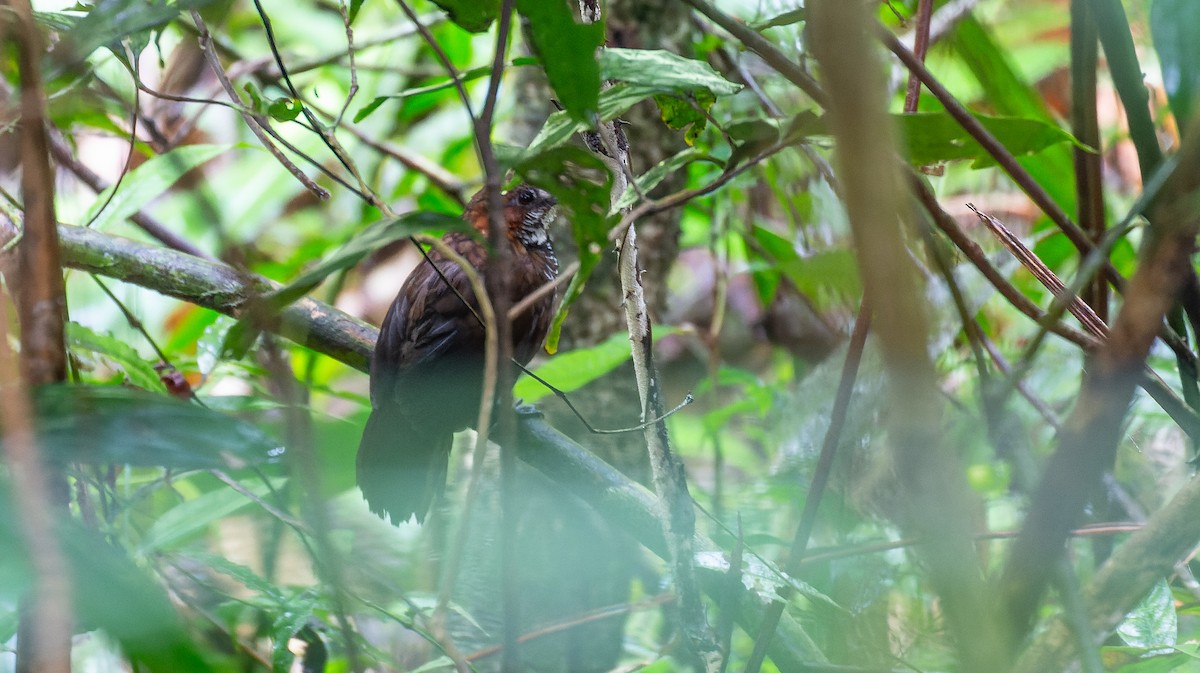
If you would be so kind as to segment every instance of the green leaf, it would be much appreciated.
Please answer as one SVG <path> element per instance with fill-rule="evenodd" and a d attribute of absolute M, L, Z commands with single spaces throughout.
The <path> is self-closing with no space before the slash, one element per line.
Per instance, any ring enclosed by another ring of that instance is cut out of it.
<path fill-rule="evenodd" d="M 209 673 L 213 670 L 183 625 L 162 588 L 133 563 L 127 555 L 95 532 L 70 523 L 59 537 L 69 561 L 76 613 L 80 622 L 76 627 L 85 630 L 102 629 L 119 643 L 124 654 L 137 665 L 132 668 L 166 673 L 171 672 Z"/>
<path fill-rule="evenodd" d="M 186 501 L 172 508 L 159 517 L 140 542 L 139 552 L 144 555 L 171 549 L 206 530 L 213 522 L 231 515 L 254 502 L 245 495 L 227 488 L 220 488 Z M 277 490 L 285 483 L 286 479 L 279 478 L 270 480 L 271 489 L 263 482 L 250 482 L 243 484 L 247 492 L 258 498 L 266 498 L 273 489 Z"/>
<path fill-rule="evenodd" d="M 1141 648 L 1126 646 L 1106 646 L 1101 648 L 1101 657 L 1107 671 L 1114 671 L 1114 673 L 1169 673 L 1196 659 L 1195 655 L 1176 650 L 1151 652 Z"/>
<path fill-rule="evenodd" d="M 558 147 L 530 156 L 516 166 L 516 171 L 530 183 L 550 191 L 559 201 L 560 207 L 568 211 L 573 236 L 579 251 L 580 269 L 571 280 L 558 309 L 547 340 L 546 351 L 552 353 L 556 351 L 561 327 L 572 303 L 578 298 L 607 245 L 607 231 L 615 223 L 609 213 L 610 194 L 612 178 L 597 155 L 578 147 Z M 605 182 L 599 184 L 577 177 L 580 168 L 603 177 Z"/>
<path fill-rule="evenodd" d="M 1056 120 L 1040 91 L 1024 79 L 1011 62 L 1010 52 L 1000 46 L 984 26 L 969 13 L 959 21 L 946 41 L 961 57 L 979 83 L 984 103 L 999 116 L 1019 117 L 1052 123 Z M 1069 148 L 1054 145 L 1035 157 L 1019 158 L 1020 163 L 1066 212 L 1071 213 L 1077 211 L 1073 161 Z"/>
<path fill-rule="evenodd" d="M 468 32 L 477 33 L 486 31 L 498 15 L 500 8 L 500 0 L 432 0 L 436 5 L 446 12 L 451 21 Z"/>
<path fill-rule="evenodd" d="M 447 655 L 442 655 L 410 671 L 410 673 L 426 673 L 430 671 L 445 669 L 452 669 L 455 665 L 453 661 Z"/>
<path fill-rule="evenodd" d="M 349 15 L 349 22 L 353 24 L 363 4 L 364 0 L 350 0 L 348 17 Z"/>
<path fill-rule="evenodd" d="M 974 159 L 972 167 L 977 168 L 994 165 L 994 161 L 988 152 L 946 112 L 893 114 L 904 139 L 909 159 L 916 166 L 961 159 Z M 1032 155 L 1048 147 L 1061 143 L 1073 143 L 1082 147 L 1069 133 L 1054 125 L 1037 120 L 1009 117 L 991 117 L 975 114 L 976 119 L 1015 156 Z"/>
<path fill-rule="evenodd" d="M 624 113 L 634 105 L 655 95 L 670 92 L 662 87 L 621 83 L 601 92 L 599 99 L 599 112 L 601 120 L 611 120 Z M 552 113 L 526 151 L 525 156 L 530 157 L 554 148 L 567 142 L 577 133 L 589 129 L 590 125 L 572 118 L 564 111 Z"/>
<path fill-rule="evenodd" d="M 67 346 L 74 350 L 85 350 L 102 356 L 118 366 L 131 384 L 145 390 L 166 393 L 166 389 L 154 367 L 141 358 L 135 349 L 126 343 L 111 336 L 98 333 L 84 326 L 74 322 L 67 322 L 66 327 Z"/>
<path fill-rule="evenodd" d="M 258 337 L 263 325 L 269 324 L 283 308 L 297 300 L 319 285 L 330 275 L 355 265 L 370 253 L 398 240 L 423 232 L 434 231 L 469 231 L 470 227 L 459 216 L 423 211 L 414 211 L 395 218 L 375 222 L 345 244 L 336 252 L 288 284 L 259 298 L 243 318 L 226 333 L 221 349 L 222 357 L 239 359 L 245 355 Z"/>
<path fill-rule="evenodd" d="M 659 108 L 662 121 L 671 129 L 687 129 L 685 136 L 685 142 L 690 146 L 694 144 L 699 135 L 707 125 L 707 116 L 703 113 L 711 107 L 715 100 L 711 94 L 705 91 L 699 91 L 688 97 L 661 94 L 654 97 Z"/>
<path fill-rule="evenodd" d="M 233 562 L 222 556 L 198 552 L 189 554 L 190 558 L 208 566 L 217 572 L 229 576 L 250 590 L 281 605 L 287 602 L 287 598 L 276 585 L 258 575 L 247 566 Z"/>
<path fill-rule="evenodd" d="M 290 98 L 278 98 L 271 101 L 266 109 L 269 116 L 277 121 L 284 122 L 293 121 L 300 115 L 303 110 L 303 105 L 300 101 Z"/>
<path fill-rule="evenodd" d="M 424 232 L 470 231 L 470 226 L 459 216 L 442 213 L 422 211 L 412 211 L 398 217 L 375 222 L 356 235 L 333 254 L 288 284 L 270 294 L 270 298 L 284 305 L 291 303 L 317 286 L 333 273 L 346 269 L 356 264 L 369 254 L 393 242 Z"/>
<path fill-rule="evenodd" d="M 861 292 L 861 284 L 854 255 L 851 251 L 843 248 L 834 248 L 803 257 L 797 253 L 791 241 L 762 227 L 754 226 L 751 234 L 774 263 L 774 267 L 790 280 L 801 293 L 814 298 L 820 297 L 823 292 L 834 292 L 843 297 L 858 297 Z"/>
<path fill-rule="evenodd" d="M 213 0 L 181 0 L 171 3 L 161 0 L 100 0 L 64 35 L 62 41 L 53 53 L 58 65 L 56 72 L 66 70 L 87 58 L 98 48 L 105 45 L 124 63 L 126 55 L 119 43 L 126 38 L 131 38 L 131 46 L 135 57 L 148 43 L 148 32 L 163 27 L 182 12 L 209 4 Z"/>
<path fill-rule="evenodd" d="M 667 51 L 612 48 L 606 48 L 600 54 L 600 70 L 602 78 L 657 88 L 680 94 L 704 90 L 716 95 L 729 95 L 738 91 L 743 87 L 727 80 L 706 62 L 683 57 Z"/>
<path fill-rule="evenodd" d="M 662 161 L 635 179 L 636 184 L 642 193 L 647 193 L 652 190 L 670 175 L 680 170 L 685 166 L 696 161 L 710 161 L 720 166 L 721 162 L 705 152 L 695 148 L 690 147 Z M 638 192 L 631 184 L 614 205 L 612 210 L 620 210 L 634 204 L 638 198 Z"/>
<path fill-rule="evenodd" d="M 1193 117 L 1197 97 L 1200 93 L 1200 45 L 1200 17 L 1192 0 L 1154 0 L 1150 8 L 1150 26 L 1155 49 L 1160 60 L 1163 82 L 1178 129 L 1182 133 L 1187 130 Z"/>
<path fill-rule="evenodd" d="M 1175 647 L 1178 639 L 1178 619 L 1169 585 L 1164 579 L 1160 579 L 1136 607 L 1126 615 L 1124 620 L 1117 628 L 1117 633 L 1127 645 L 1150 650 Z"/>
<path fill-rule="evenodd" d="M 443 81 L 411 88 L 397 93 L 377 97 L 357 112 L 354 118 L 354 122 L 359 122 L 368 116 L 384 103 L 390 100 L 400 100 L 431 93 L 455 87 L 455 79 L 444 79 Z M 459 82 L 466 83 L 484 77 L 492 72 L 491 64 L 459 73 Z M 536 58 L 525 57 L 519 57 L 513 59 L 510 65 L 514 67 L 525 67 L 539 64 Z"/>
<path fill-rule="evenodd" d="M 800 8 L 786 11 L 774 17 L 752 25 L 752 29 L 756 31 L 761 31 L 769 28 L 795 24 L 806 20 L 806 16 L 805 8 Z"/>
<path fill-rule="evenodd" d="M 614 335 L 597 345 L 557 355 L 533 370 L 536 374 L 564 392 L 574 391 L 612 371 L 632 356 L 628 334 L 623 332 Z M 514 397 L 532 404 L 553 393 L 539 382 L 528 376 L 521 376 L 514 388 Z"/>
<path fill-rule="evenodd" d="M 271 628 L 272 639 L 272 660 L 273 670 L 284 672 L 290 671 L 295 656 L 291 651 L 289 645 L 291 639 L 307 626 L 309 621 L 313 616 L 313 610 L 316 600 L 310 597 L 306 600 L 290 604 L 276 616 Z"/>
<path fill-rule="evenodd" d="M 95 229 L 105 229 L 132 216 L 165 192 L 188 171 L 216 157 L 232 147 L 227 145 L 190 145 L 177 148 L 165 154 L 155 156 L 129 173 L 118 183 L 99 194 L 92 206 L 82 219 Z"/>
<path fill-rule="evenodd" d="M 251 423 L 164 395 L 117 386 L 49 385 L 36 388 L 35 397 L 37 440 L 56 463 L 121 464 L 189 469 L 235 469 L 269 462 L 278 452 L 279 443 Z"/>
<path fill-rule="evenodd" d="M 602 22 L 582 24 L 576 22 L 570 4 L 565 0 L 517 0 L 517 10 L 528 22 L 528 33 L 535 51 L 541 60 L 548 80 L 568 115 L 578 121 L 590 120 L 597 110 L 601 79 L 595 52 L 604 40 L 604 26 Z"/>

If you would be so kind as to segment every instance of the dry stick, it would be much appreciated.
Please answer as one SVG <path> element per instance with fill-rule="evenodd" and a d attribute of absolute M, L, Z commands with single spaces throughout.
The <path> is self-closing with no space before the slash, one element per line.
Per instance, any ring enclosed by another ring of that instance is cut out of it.
<path fill-rule="evenodd" d="M 1071 292 L 1052 270 L 1047 266 L 1014 234 L 1005 225 L 995 218 L 981 211 L 972 204 L 966 205 L 1011 254 L 1054 296 L 1067 301 L 1067 308 L 1089 332 L 1101 339 L 1108 338 L 1108 326 L 1100 319 L 1092 308 Z"/>
<path fill-rule="evenodd" d="M 40 65 L 44 49 L 29 0 L 8 2 L 11 19 L 0 19 L 0 34 L 14 33 L 20 80 L 21 195 L 25 209 L 24 236 L 17 246 L 16 267 L 3 270 L 8 288 L 15 287 L 20 331 L 20 364 L 11 350 L 8 331 L 7 298 L 0 296 L 0 418 L 4 429 L 4 450 L 10 467 L 12 494 L 33 577 L 32 590 L 20 599 L 16 669 L 19 673 L 70 672 L 72 625 L 70 574 L 57 538 L 56 510 L 68 511 L 65 478 L 44 468 L 35 441 L 28 387 L 64 382 L 67 370 L 64 334 L 66 302 L 54 208 L 54 176 L 49 163 L 45 102 Z"/>
<path fill-rule="evenodd" d="M 1098 337 L 1080 332 L 1059 322 L 1057 317 L 1052 318 L 1014 287 L 991 263 L 982 249 L 961 230 L 953 218 L 941 208 L 935 197 L 921 178 L 910 171 L 910 186 L 935 223 L 967 257 L 972 263 L 1012 306 L 1045 329 L 1077 345 L 1090 353 L 1102 343 Z M 1200 419 L 1153 371 L 1147 368 L 1147 374 L 1138 383 L 1172 419 L 1190 435 L 1200 436 Z"/>
<path fill-rule="evenodd" d="M 871 322 L 869 304 L 864 297 L 859 309 L 848 347 L 817 466 L 815 470 L 785 567 L 788 575 L 799 576 L 799 566 L 804 562 L 815 523 L 818 507 L 827 484 L 845 420 Z M 779 599 L 771 604 L 764 618 L 750 658 L 745 669 L 746 673 L 757 673 L 765 657 L 782 613 L 795 589 L 788 583 L 780 591 Z"/>
<path fill-rule="evenodd" d="M 492 404 L 481 405 L 478 421 L 480 424 L 472 454 L 472 465 L 457 532 L 453 539 L 453 545 L 447 554 L 433 619 L 436 631 L 441 631 L 445 612 L 449 604 L 457 579 L 470 531 L 471 512 L 473 511 L 483 473 L 482 467 L 486 453 L 488 432 L 491 422 Z M 497 366 L 498 350 L 495 309 L 485 285 L 485 281 L 474 267 L 443 241 L 422 235 L 419 241 L 433 247 L 445 258 L 458 266 L 464 273 L 478 302 L 478 309 L 475 313 L 483 324 L 485 335 L 485 376 L 490 376 L 493 385 Z M 458 673 L 469 673 L 470 667 L 462 657 L 456 653 L 453 657 Z M 482 397 L 490 401 L 489 391 L 486 380 Z"/>
<path fill-rule="evenodd" d="M 1093 246 L 1087 234 L 1075 224 L 1046 191 L 1019 164 L 1015 158 L 925 67 L 892 33 L 881 26 L 877 26 L 877 32 L 881 40 L 927 88 L 939 101 L 954 120 L 995 159 L 997 163 L 1030 198 L 1063 232 L 1082 254 L 1090 252 Z M 1103 266 L 1103 272 L 1114 285 L 1120 288 L 1124 281 L 1111 265 L 1107 263 Z"/>
<path fill-rule="evenodd" d="M 984 126 L 938 81 L 892 33 L 882 26 L 877 26 L 877 31 L 885 45 L 916 75 L 944 106 L 947 111 L 993 158 L 997 163 L 1030 198 L 1059 228 L 1075 246 L 1080 253 L 1085 255 L 1091 253 L 1095 247 L 1086 232 L 1073 222 L 1049 195 Z M 1119 291 L 1123 291 L 1125 280 L 1108 260 L 1104 259 L 1100 267 L 1101 274 Z M 1177 353 L 1188 350 L 1180 337 L 1168 328 L 1164 328 L 1163 338 Z M 1193 283 L 1194 273 L 1189 276 L 1188 283 Z"/>
<path fill-rule="evenodd" d="M 301 102 L 301 112 L 311 125 L 311 130 L 316 133 L 335 157 L 357 182 L 361 193 L 370 193 L 359 172 L 356 164 L 329 130 L 317 120 L 312 110 Z M 263 24 L 269 48 L 280 72 L 284 83 L 293 100 L 300 101 L 301 97 L 291 80 L 289 73 L 278 50 L 271 21 L 262 6 L 260 0 L 252 0 Z M 353 67 L 353 48 L 352 35 L 342 3 L 343 15 L 346 21 L 346 30 L 350 54 L 352 83 L 350 97 L 357 89 L 356 74 Z M 267 129 L 266 119 L 260 119 L 260 123 Z M 350 102 L 348 98 L 346 105 Z"/>
<path fill-rule="evenodd" d="M 897 477 L 905 492 L 903 523 L 928 542 L 919 552 L 929 568 L 928 577 L 941 598 L 962 669 L 983 672 L 1003 670 L 1009 645 L 997 627 L 994 611 L 989 610 L 985 584 L 971 540 L 976 531 L 970 515 L 979 505 L 970 491 L 956 457 L 941 440 L 942 412 L 936 373 L 927 351 L 928 328 L 921 294 L 904 246 L 901 223 L 911 218 L 901 175 L 894 159 L 892 125 L 885 109 L 882 64 L 863 37 L 870 33 L 872 21 L 863 3 L 822 0 L 807 5 L 812 48 L 826 78 L 831 128 L 836 141 L 835 157 L 865 289 L 874 307 L 872 318 L 893 394 L 888 430 Z"/>
<path fill-rule="evenodd" d="M 999 221 L 968 204 L 969 208 L 978 216 L 1003 244 L 1054 296 L 1056 305 L 1063 305 L 1101 342 L 1109 337 L 1109 328 L 1102 320 L 1035 255 L 1009 230 Z M 1200 420 L 1187 402 L 1179 398 L 1152 368 L 1146 365 L 1140 384 L 1146 391 L 1191 438 L 1200 437 Z M 1196 356 L 1174 339 L 1166 339 L 1181 366 L 1196 370 Z M 1053 305 L 1047 319 L 1057 320 L 1059 313 Z M 1027 362 L 1032 362 L 1032 353 L 1036 346 L 1036 340 L 1030 346 Z"/>
<path fill-rule="evenodd" d="M 1112 327 L 1110 337 L 1099 347 L 1087 369 L 1075 408 L 1065 422 L 1058 447 L 1045 468 L 1044 475 L 1032 500 L 1022 535 L 1012 547 L 1000 586 L 1011 627 L 1017 635 L 1027 632 L 1052 568 L 1063 553 L 1063 543 L 1070 528 L 1083 516 L 1083 507 L 1112 463 L 1121 436 L 1121 425 L 1153 342 L 1166 315 L 1191 272 L 1190 257 L 1195 245 L 1196 223 L 1185 205 L 1196 187 L 1200 166 L 1200 143 L 1192 139 L 1181 147 L 1179 169 L 1173 174 L 1153 211 L 1154 228 L 1149 230 L 1141 255 L 1142 261 L 1126 289 L 1124 303 Z"/>
<path fill-rule="evenodd" d="M 241 115 L 250 129 L 263 145 L 303 186 L 320 199 L 325 200 L 331 195 L 326 190 L 318 185 L 302 171 L 276 147 L 267 136 L 264 129 L 267 125 L 266 121 L 243 110 Z M 200 46 L 212 70 L 233 102 L 244 108 L 244 102 L 226 75 L 213 46 L 213 42 L 206 25 L 197 10 L 192 10 L 191 14 L 200 36 Z"/>

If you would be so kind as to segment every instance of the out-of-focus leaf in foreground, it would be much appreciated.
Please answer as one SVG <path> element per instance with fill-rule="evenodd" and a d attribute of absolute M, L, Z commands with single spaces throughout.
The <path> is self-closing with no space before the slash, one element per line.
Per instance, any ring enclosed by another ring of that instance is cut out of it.
<path fill-rule="evenodd" d="M 37 441 L 47 456 L 57 463 L 72 462 L 166 467 L 178 469 L 235 469 L 267 462 L 279 454 L 279 443 L 252 423 L 171 397 L 118 386 L 84 386 L 52 385 L 38 388 L 35 395 Z"/>

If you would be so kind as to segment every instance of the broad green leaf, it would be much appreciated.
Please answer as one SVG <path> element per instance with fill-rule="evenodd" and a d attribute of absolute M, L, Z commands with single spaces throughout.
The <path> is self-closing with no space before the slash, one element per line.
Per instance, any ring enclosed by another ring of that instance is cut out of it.
<path fill-rule="evenodd" d="M 679 94 L 706 90 L 716 95 L 727 95 L 735 93 L 741 89 L 741 85 L 728 81 L 706 62 L 687 58 L 662 50 L 648 50 L 613 48 L 605 48 L 600 55 L 601 78 L 646 86 L 669 89 Z"/>
<path fill-rule="evenodd" d="M 670 93 L 670 90 L 655 86 L 619 83 L 600 93 L 598 106 L 601 120 L 611 120 L 624 113 L 634 105 L 657 94 Z M 567 142 L 577 133 L 589 129 L 590 125 L 572 118 L 564 111 L 552 113 L 526 151 L 525 156 L 531 157 Z"/>
<path fill-rule="evenodd" d="M 138 669 L 156 672 L 209 673 L 213 670 L 188 634 L 160 585 L 149 577 L 112 541 L 64 516 L 57 528 L 57 538 L 68 566 L 76 628 L 83 632 L 102 628 L 116 643 Z M 0 479 L 0 550 L 0 597 L 10 606 L 31 587 L 30 560 L 11 505 L 13 501 L 5 480 Z M 15 631 L 17 610 L 9 610 L 0 616 L 0 638 L 11 638 Z"/>
<path fill-rule="evenodd" d="M 451 21 L 468 32 L 477 33 L 486 31 L 497 16 L 501 5 L 500 0 L 432 0 L 436 5 L 446 12 Z"/>
<path fill-rule="evenodd" d="M 272 601 L 282 604 L 288 599 L 281 590 L 274 584 L 257 574 L 247 566 L 233 562 L 222 556 L 200 552 L 188 554 L 189 558 L 201 562 L 215 571 L 228 576 L 239 582 L 248 589 Z"/>
<path fill-rule="evenodd" d="M 148 32 L 163 27 L 182 12 L 209 4 L 213 0 L 179 0 L 171 4 L 163 0 L 100 0 L 64 35 L 61 44 L 52 52 L 60 68 L 66 69 L 86 59 L 97 49 L 103 46 L 109 47 L 118 58 L 124 61 L 126 53 L 117 43 L 126 38 L 131 38 L 131 46 L 136 56 L 148 43 Z"/>
<path fill-rule="evenodd" d="M 534 155 L 522 161 L 515 169 L 529 182 L 545 189 L 555 195 L 570 221 L 573 237 L 578 247 L 580 268 L 569 284 L 560 303 L 547 340 L 546 350 L 550 353 L 556 352 L 562 324 L 572 304 L 582 292 L 583 288 L 607 246 L 607 234 L 610 227 L 615 223 L 608 213 L 612 177 L 595 154 L 578 147 L 558 147 Z M 579 171 L 571 169 L 584 168 L 604 177 L 604 182 L 599 184 L 578 178 Z"/>
<path fill-rule="evenodd" d="M 1124 620 L 1117 628 L 1117 633 L 1126 644 L 1149 650 L 1174 647 L 1178 639 L 1178 620 L 1169 584 L 1161 578 L 1136 607 L 1126 615 Z"/>
<path fill-rule="evenodd" d="M 969 13 L 956 23 L 946 42 L 960 55 L 979 83 L 984 95 L 983 102 L 999 116 L 1016 117 L 1054 123 L 1055 119 L 1042 94 L 1018 72 L 1011 62 L 1010 54 L 999 46 L 985 27 Z M 1035 157 L 1018 157 L 1019 162 L 1067 213 L 1077 211 L 1073 161 L 1069 148 L 1061 145 L 1047 148 Z"/>
<path fill-rule="evenodd" d="M 756 226 L 752 230 L 752 235 L 774 262 L 774 266 L 803 294 L 816 299 L 826 292 L 832 291 L 843 297 L 858 297 L 861 292 L 861 284 L 853 252 L 842 248 L 834 248 L 803 257 L 797 253 L 791 241 L 762 227 Z"/>
<path fill-rule="evenodd" d="M 377 97 L 358 111 L 354 117 L 354 122 L 358 122 L 370 115 L 381 105 L 390 100 L 401 100 L 415 96 L 431 93 L 454 87 L 456 81 L 450 78 L 439 82 L 415 87 L 393 94 Z M 476 68 L 460 73 L 459 81 L 466 83 L 484 77 L 492 72 L 492 67 L 489 65 Z M 530 66 L 538 64 L 537 59 L 526 57 L 519 57 L 512 60 L 510 65 L 514 67 Z"/>
<path fill-rule="evenodd" d="M 447 214 L 422 211 L 414 211 L 392 219 L 387 219 L 374 223 L 355 236 L 329 257 L 288 284 L 259 298 L 251 311 L 226 333 L 221 350 L 222 356 L 240 360 L 258 337 L 262 325 L 270 323 L 278 312 L 319 285 L 330 275 L 355 265 L 370 253 L 398 240 L 426 231 L 465 231 L 471 229 L 460 217 Z"/>
<path fill-rule="evenodd" d="M 995 165 L 991 155 L 947 113 L 932 112 L 893 115 L 901 131 L 909 160 L 917 166 L 952 160 L 972 159 L 974 168 Z M 975 115 L 982 125 L 1015 156 L 1032 155 L 1048 147 L 1061 143 L 1076 143 L 1072 135 L 1054 125 L 1031 119 Z"/>
<path fill-rule="evenodd" d="M 640 176 L 635 179 L 638 188 L 641 192 L 646 193 L 652 190 L 670 175 L 695 161 L 710 161 L 720 166 L 719 161 L 707 153 L 693 147 L 684 150 L 660 162 Z M 613 206 L 613 210 L 620 210 L 634 204 L 638 198 L 638 192 L 631 184 Z"/>
<path fill-rule="evenodd" d="M 269 462 L 278 452 L 279 443 L 250 422 L 215 412 L 204 407 L 164 395 L 118 386 L 49 385 L 36 388 L 35 397 L 37 439 L 48 456 L 58 463 L 123 464 L 188 469 L 235 469 Z"/>
<path fill-rule="evenodd" d="M 802 22 L 806 20 L 806 15 L 805 8 L 800 8 L 786 11 L 776 16 L 753 25 L 752 29 L 756 31 L 761 31 L 768 28 L 784 26 Z"/>
<path fill-rule="evenodd" d="M 350 23 L 353 24 L 365 0 L 350 0 L 348 15 Z"/>
<path fill-rule="evenodd" d="M 295 99 L 284 97 L 273 99 L 267 106 L 267 114 L 276 121 L 285 122 L 293 121 L 300 115 L 303 110 L 303 103 Z"/>
<path fill-rule="evenodd" d="M 70 564 L 75 609 L 79 620 L 77 627 L 85 630 L 102 629 L 119 644 L 123 653 L 136 664 L 133 668 L 165 673 L 176 672 L 209 673 L 213 670 L 177 615 L 161 586 L 149 577 L 121 550 L 95 532 L 69 523 L 60 540 Z"/>
<path fill-rule="evenodd" d="M 410 671 L 410 673 L 427 673 L 431 671 L 447 669 L 452 669 L 456 666 L 449 656 L 442 655 Z"/>
<path fill-rule="evenodd" d="M 1143 648 L 1127 646 L 1106 646 L 1101 648 L 1101 658 L 1106 670 L 1116 673 L 1169 673 L 1180 668 L 1186 663 L 1195 661 L 1196 655 L 1176 650 L 1163 650 L 1149 651 Z"/>
<path fill-rule="evenodd" d="M 231 515 L 253 502 L 244 495 L 228 488 L 220 488 L 186 501 L 172 508 L 159 517 L 140 542 L 139 552 L 144 555 L 172 549 L 206 530 L 213 522 Z M 278 490 L 286 480 L 281 478 L 270 479 L 271 489 L 262 481 L 247 482 L 243 485 L 249 493 L 259 498 L 267 498 L 273 489 Z"/>
<path fill-rule="evenodd" d="M 470 227 L 459 216 L 442 213 L 414 211 L 392 219 L 387 219 L 374 223 L 355 236 L 330 256 L 285 286 L 272 293 L 270 297 L 285 305 L 294 301 L 314 288 L 330 275 L 355 265 L 370 253 L 398 240 L 423 232 L 469 231 Z"/>
<path fill-rule="evenodd" d="M 1186 132 L 1193 117 L 1197 97 L 1200 93 L 1200 38 L 1200 14 L 1193 0 L 1154 0 L 1150 8 L 1150 25 L 1155 49 L 1160 60 L 1163 82 L 1180 133 Z"/>
<path fill-rule="evenodd" d="M 188 171 L 216 157 L 232 147 L 227 145 L 191 145 L 177 148 L 163 155 L 155 156 L 129 173 L 118 183 L 99 194 L 82 220 L 94 228 L 103 230 L 132 216 L 165 192 Z"/>
<path fill-rule="evenodd" d="M 568 0 L 517 0 L 517 11 L 528 21 L 528 33 L 535 51 L 541 60 L 550 84 L 566 112 L 571 118 L 582 121 L 590 119 L 597 112 L 601 78 L 595 52 L 604 40 L 604 24 L 600 22 L 588 24 L 577 23 Z"/>
<path fill-rule="evenodd" d="M 707 125 L 707 117 L 704 113 L 711 107 L 715 100 L 711 93 L 702 90 L 691 94 L 689 98 L 674 95 L 660 94 L 654 97 L 655 101 L 659 108 L 662 121 L 671 129 L 687 129 L 685 133 L 685 141 L 689 146 L 693 145 Z"/>
<path fill-rule="evenodd" d="M 612 371 L 632 356 L 628 334 L 623 332 L 614 335 L 597 345 L 564 353 L 551 358 L 533 371 L 548 382 L 564 392 L 576 390 Z M 514 387 L 514 397 L 532 404 L 553 393 L 539 382 L 527 376 L 522 376 Z"/>
<path fill-rule="evenodd" d="M 124 373 L 129 383 L 142 389 L 157 392 L 165 392 L 166 389 L 154 367 L 145 361 L 134 348 L 128 344 L 109 335 L 101 334 L 75 322 L 68 322 L 66 326 L 67 347 L 76 350 L 85 350 L 102 356 L 118 366 Z"/>
<path fill-rule="evenodd" d="M 313 615 L 313 609 L 316 602 L 314 598 L 308 596 L 307 600 L 293 601 L 277 614 L 271 626 L 272 644 L 272 664 L 274 670 L 283 672 L 292 670 L 292 666 L 295 656 L 290 649 L 290 640 L 305 628 Z"/>

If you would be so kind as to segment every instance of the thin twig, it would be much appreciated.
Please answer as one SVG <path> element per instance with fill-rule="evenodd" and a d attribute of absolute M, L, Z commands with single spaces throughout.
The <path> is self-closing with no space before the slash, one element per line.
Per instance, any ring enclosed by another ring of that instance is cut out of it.
<path fill-rule="evenodd" d="M 848 347 L 818 461 L 805 499 L 800 521 L 793 539 L 785 569 L 791 576 L 798 576 L 800 564 L 804 561 L 816 520 L 817 511 L 829 478 L 849 406 L 871 321 L 869 305 L 865 297 L 860 305 Z M 783 612 L 794 591 L 790 585 L 785 585 L 778 600 L 770 605 L 755 640 L 754 648 L 745 669 L 746 673 L 757 673 L 760 669 Z"/>
<path fill-rule="evenodd" d="M 328 191 L 318 185 L 305 174 L 272 143 L 265 133 L 266 121 L 257 116 L 243 111 L 241 115 L 251 131 L 284 168 L 290 173 L 307 189 L 321 200 L 327 200 L 330 196 Z M 200 46 L 212 70 L 232 101 L 244 107 L 244 103 L 226 74 L 214 49 L 212 39 L 207 27 L 197 10 L 192 10 L 191 15 L 200 35 Z"/>

